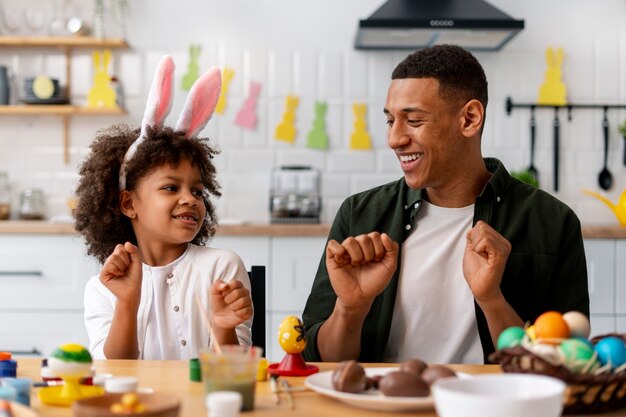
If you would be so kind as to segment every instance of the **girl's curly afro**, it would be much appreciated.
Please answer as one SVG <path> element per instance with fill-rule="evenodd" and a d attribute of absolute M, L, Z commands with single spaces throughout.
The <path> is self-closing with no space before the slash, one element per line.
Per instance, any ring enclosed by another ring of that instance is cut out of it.
<path fill-rule="evenodd" d="M 84 236 L 89 254 L 95 256 L 102 264 L 112 252 L 117 244 L 130 242 L 136 245 L 137 240 L 129 219 L 121 211 L 119 205 L 119 177 L 120 167 L 126 152 L 139 135 L 141 131 L 120 123 L 98 132 L 90 148 L 90 154 L 79 169 L 80 178 L 75 194 L 78 203 L 72 213 L 74 217 L 76 230 Z M 176 167 L 185 159 L 199 168 L 202 182 L 206 190 L 203 198 L 207 211 L 203 224 L 192 242 L 202 246 L 215 234 L 217 223 L 215 207 L 209 199 L 210 196 L 221 197 L 220 187 L 216 179 L 216 171 L 212 160 L 218 152 L 206 138 L 185 138 L 183 132 L 164 127 L 157 130 L 148 129 L 147 138 L 138 148 L 128 165 L 126 187 L 130 192 L 136 188 L 141 178 L 152 173 L 159 167 L 167 164 Z"/>

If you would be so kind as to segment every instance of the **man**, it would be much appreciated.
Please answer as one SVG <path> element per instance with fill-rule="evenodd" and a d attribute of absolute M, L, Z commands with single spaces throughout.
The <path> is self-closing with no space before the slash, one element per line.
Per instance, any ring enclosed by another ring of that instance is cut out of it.
<path fill-rule="evenodd" d="M 303 316 L 309 340 L 304 355 L 310 361 L 335 361 L 355 359 L 365 362 L 395 362 L 414 357 L 433 363 L 482 363 L 492 351 L 501 331 L 510 326 L 522 326 L 547 310 L 589 312 L 586 265 L 580 223 L 572 210 L 552 196 L 512 178 L 499 160 L 482 157 L 480 144 L 487 106 L 487 81 L 482 67 L 470 53 L 457 46 L 441 45 L 412 53 L 394 69 L 384 110 L 388 126 L 388 144 L 397 156 L 404 174 L 402 179 L 349 197 L 337 213 Z"/>

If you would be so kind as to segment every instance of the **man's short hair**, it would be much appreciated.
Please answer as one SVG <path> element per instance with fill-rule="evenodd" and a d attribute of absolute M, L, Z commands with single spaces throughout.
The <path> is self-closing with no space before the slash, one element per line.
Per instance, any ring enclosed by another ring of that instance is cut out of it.
<path fill-rule="evenodd" d="M 407 56 L 404 60 L 397 65 L 392 74 L 392 79 L 423 78 L 435 78 L 440 82 L 439 94 L 446 100 L 457 100 L 466 102 L 472 99 L 478 99 L 486 109 L 488 100 L 487 81 L 483 68 L 475 57 L 465 49 L 455 45 L 442 44 L 416 51 Z"/>

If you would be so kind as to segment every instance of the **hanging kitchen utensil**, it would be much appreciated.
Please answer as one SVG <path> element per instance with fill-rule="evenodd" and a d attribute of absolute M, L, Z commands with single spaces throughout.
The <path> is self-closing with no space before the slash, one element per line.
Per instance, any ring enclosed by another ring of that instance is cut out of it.
<path fill-rule="evenodd" d="M 602 122 L 603 131 L 604 149 L 604 163 L 603 168 L 599 175 L 598 180 L 599 185 L 602 189 L 606 190 L 610 189 L 613 183 L 613 177 L 607 167 L 608 152 L 609 130 L 608 120 L 607 116 L 608 108 L 604 106 L 604 114 Z"/>
<path fill-rule="evenodd" d="M 535 146 L 536 136 L 536 126 L 535 111 L 535 107 L 533 106 L 531 107 L 530 124 L 530 140 L 531 138 L 530 147 L 530 164 L 527 170 L 538 182 L 538 173 L 536 168 L 534 165 Z"/>
<path fill-rule="evenodd" d="M 553 124 L 553 130 L 554 138 L 553 136 L 554 158 L 554 191 L 558 191 L 559 187 L 559 157 L 560 139 L 559 135 L 560 123 L 558 112 L 558 107 L 555 107 L 554 117 Z"/>

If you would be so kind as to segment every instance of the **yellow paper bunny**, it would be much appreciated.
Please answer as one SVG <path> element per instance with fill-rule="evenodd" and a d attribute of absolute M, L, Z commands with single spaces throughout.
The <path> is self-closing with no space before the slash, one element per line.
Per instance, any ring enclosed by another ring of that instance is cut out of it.
<path fill-rule="evenodd" d="M 111 50 L 105 50 L 101 53 L 95 50 L 92 55 L 94 68 L 93 85 L 89 91 L 88 96 L 88 107 L 105 108 L 116 108 L 116 92 L 110 85 L 110 76 L 107 70 L 111 57 Z"/>
<path fill-rule="evenodd" d="M 566 94 L 567 92 L 566 87 L 562 80 L 562 72 L 561 67 L 563 60 L 564 53 L 562 48 L 558 48 L 555 54 L 554 48 L 548 47 L 546 51 L 546 55 L 547 67 L 544 81 L 540 88 L 538 102 L 539 104 L 556 105 L 563 105 L 567 104 Z"/>
<path fill-rule="evenodd" d="M 296 96 L 287 95 L 285 102 L 285 111 L 283 114 L 283 118 L 280 124 L 276 126 L 274 138 L 279 140 L 283 140 L 291 143 L 295 143 L 296 131 L 295 123 L 296 113 L 295 113 L 299 103 L 299 98 Z"/>
<path fill-rule="evenodd" d="M 353 112 L 355 117 L 354 126 L 354 130 L 350 139 L 350 148 L 354 150 L 368 150 L 372 148 L 372 144 L 370 136 L 367 130 L 366 116 L 367 108 L 365 103 L 353 103 Z"/>

